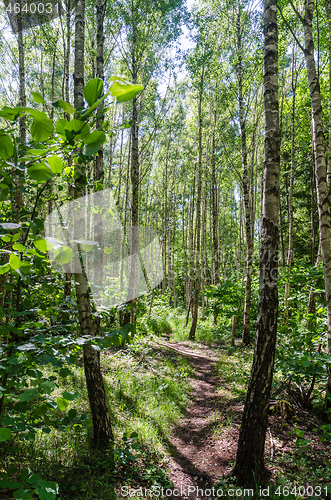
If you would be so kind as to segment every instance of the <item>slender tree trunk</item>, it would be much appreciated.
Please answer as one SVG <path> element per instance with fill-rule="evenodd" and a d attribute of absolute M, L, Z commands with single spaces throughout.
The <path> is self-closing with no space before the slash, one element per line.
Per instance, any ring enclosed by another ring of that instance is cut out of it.
<path fill-rule="evenodd" d="M 107 404 L 106 394 L 103 382 L 100 365 L 100 353 L 96 351 L 89 345 L 84 345 L 83 349 L 84 357 L 84 367 L 87 387 L 93 422 L 93 442 L 96 447 L 105 448 L 112 448 L 113 436 Z M 76 4 L 75 53 L 74 88 L 74 99 L 75 107 L 83 106 L 84 66 L 84 44 L 85 0 L 77 0 Z M 75 285 L 79 319 L 81 331 L 81 335 L 99 335 L 99 325 L 94 322 L 93 318 L 90 298 L 88 290 L 88 284 L 84 268 L 82 273 L 75 273 Z M 85 194 L 85 174 L 83 165 L 75 166 L 75 184 L 74 197 L 77 199 Z M 86 221 L 83 216 L 79 223 L 79 229 L 81 233 Z"/>
<path fill-rule="evenodd" d="M 293 40 L 292 63 L 292 75 L 291 79 L 292 93 L 292 109 L 291 132 L 291 158 L 290 181 L 288 204 L 289 235 L 288 249 L 286 269 L 288 273 L 290 272 L 292 260 L 293 248 L 293 212 L 292 207 L 293 191 L 295 162 L 295 126 L 296 84 L 297 80 L 296 69 L 296 45 L 295 40 Z M 289 315 L 289 308 L 288 304 L 290 288 L 289 282 L 285 282 L 284 310 L 284 323 L 287 324 Z"/>
<path fill-rule="evenodd" d="M 317 190 L 317 199 L 319 218 L 319 226 L 321 250 L 324 274 L 326 298 L 328 338 L 328 351 L 331 355 L 331 259 L 330 236 L 330 212 L 329 189 L 327 178 L 327 169 L 325 153 L 320 86 L 316 71 L 316 67 L 314 57 L 314 47 L 312 30 L 312 26 L 314 7 L 314 0 L 307 0 L 305 4 L 305 16 L 303 20 L 305 44 L 305 57 L 311 101 L 312 113 L 313 118 L 312 122 L 315 145 L 315 170 Z M 328 375 L 326 405 L 327 409 L 331 408 L 331 371 L 329 368 Z"/>
<path fill-rule="evenodd" d="M 197 197 L 196 224 L 196 257 L 195 280 L 192 314 L 192 322 L 189 337 L 190 340 L 194 340 L 197 325 L 198 313 L 198 303 L 200 287 L 200 257 L 201 237 L 200 233 L 201 231 L 201 198 L 202 164 L 202 102 L 204 79 L 204 73 L 205 69 L 203 65 L 201 73 L 198 109 L 199 123 L 199 142 L 198 146 L 199 150 L 198 155 L 198 174 Z"/>
<path fill-rule="evenodd" d="M 232 474 L 236 476 L 238 484 L 248 486 L 252 485 L 260 480 L 263 485 L 271 475 L 264 465 L 264 452 L 269 403 L 273 374 L 277 327 L 278 305 L 277 272 L 278 240 L 280 143 L 278 93 L 278 43 L 277 20 L 277 0 L 265 0 L 264 5 L 264 97 L 265 131 L 264 149 L 265 153 L 264 164 L 264 184 L 263 195 L 260 258 L 260 289 L 256 339 L 252 370 L 245 405 L 242 423 L 239 437 L 236 464 Z"/>
<path fill-rule="evenodd" d="M 239 109 L 239 114 L 241 134 L 242 164 L 242 182 L 244 201 L 245 223 L 246 247 L 246 284 L 245 293 L 244 320 L 242 338 L 243 343 L 247 345 L 250 343 L 250 320 L 251 298 L 251 294 L 253 267 L 253 240 L 252 233 L 251 210 L 251 204 L 249 186 L 247 159 L 246 126 L 244 116 L 243 87 L 242 78 L 242 31 L 240 5 L 240 0 L 237 6 L 237 44 L 238 58 L 237 69 L 238 87 Z"/>
<path fill-rule="evenodd" d="M 328 146 L 329 156 L 328 160 L 327 169 L 327 182 L 330 187 L 331 165 L 331 0 L 325 0 L 325 5 L 327 17 L 328 29 L 328 41 L 329 63 L 329 125 Z"/>
<path fill-rule="evenodd" d="M 18 40 L 19 62 L 19 88 L 20 104 L 23 108 L 26 106 L 25 74 L 25 68 L 24 45 L 23 39 L 22 20 L 21 12 L 20 9 L 17 16 L 18 30 Z M 15 206 L 15 211 L 18 213 L 23 206 L 23 198 L 21 188 L 21 182 L 20 177 L 16 183 Z M 20 135 L 21 145 L 24 147 L 26 144 L 26 119 L 25 115 L 20 117 L 19 122 Z M 19 5 L 21 6 L 21 1 L 19 1 Z"/>
<path fill-rule="evenodd" d="M 194 276 L 194 252 L 193 245 L 194 235 L 193 237 L 194 231 L 193 225 L 194 221 L 194 211 L 195 207 L 194 204 L 195 182 L 195 178 L 194 176 L 190 200 L 190 208 L 188 216 L 189 218 L 189 270 L 187 278 L 187 290 L 188 288 L 187 297 L 187 311 L 186 315 L 185 328 L 188 324 L 189 315 L 192 304 L 192 291 Z"/>
<path fill-rule="evenodd" d="M 218 209 L 218 195 L 217 191 L 216 170 L 216 146 L 215 133 L 217 121 L 217 99 L 215 98 L 214 118 L 213 123 L 213 129 L 211 149 L 211 183 L 212 205 L 212 231 L 213 253 L 213 284 L 217 286 L 219 284 L 220 270 L 220 244 L 218 234 L 218 220 L 219 216 Z M 213 325 L 216 326 L 217 320 L 217 314 L 215 310 L 213 317 Z"/>

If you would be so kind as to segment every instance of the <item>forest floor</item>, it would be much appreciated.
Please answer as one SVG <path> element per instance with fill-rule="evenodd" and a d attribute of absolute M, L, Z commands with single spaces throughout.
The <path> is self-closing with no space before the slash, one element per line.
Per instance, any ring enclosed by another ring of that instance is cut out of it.
<path fill-rule="evenodd" d="M 248 380 L 251 353 L 247 351 L 242 359 L 244 351 L 241 347 L 225 349 L 198 343 L 170 342 L 157 343 L 175 354 L 188 360 L 193 369 L 190 379 L 192 390 L 190 401 L 184 418 L 174 429 L 168 446 L 170 458 L 167 468 L 167 474 L 180 494 L 175 498 L 195 500 L 204 496 L 203 492 L 215 486 L 223 488 L 225 498 L 245 498 L 245 495 L 227 495 L 226 490 L 234 486 L 230 474 L 235 462 L 240 426 L 244 404 L 243 380 Z M 295 415 L 270 415 L 267 429 L 265 458 L 267 466 L 272 473 L 272 488 L 267 497 L 282 499 L 325 498 L 330 498 L 330 480 L 324 481 L 329 475 L 331 452 L 328 442 L 320 442 L 316 430 L 322 423 L 315 415 L 291 404 Z M 261 492 L 257 489 L 253 498 L 261 498 Z"/>
<path fill-rule="evenodd" d="M 198 349 L 192 351 L 192 344 L 184 342 L 173 343 L 169 342 L 166 346 L 189 360 L 195 373 L 191 379 L 192 397 L 185 417 L 175 431 L 169 447 L 171 455 L 168 473 L 170 478 L 173 482 L 175 488 L 186 493 L 178 498 L 197 498 L 197 488 L 206 490 L 216 483 L 219 478 L 231 470 L 230 462 L 235 460 L 237 446 L 238 432 L 237 426 L 233 426 L 231 434 L 225 433 L 219 436 L 215 426 L 224 406 L 224 399 L 220 390 L 221 382 L 216 366 L 218 360 L 215 356 L 215 352 L 206 346 L 200 345 Z M 231 407 L 232 411 L 238 414 L 242 411 L 242 403 Z M 191 491 L 195 486 L 195 492 L 189 493 L 188 489 L 189 485 Z"/>

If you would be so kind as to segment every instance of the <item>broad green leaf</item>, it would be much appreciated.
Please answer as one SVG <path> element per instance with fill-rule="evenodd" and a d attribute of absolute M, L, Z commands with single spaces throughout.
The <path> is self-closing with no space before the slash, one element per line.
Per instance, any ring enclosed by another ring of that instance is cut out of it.
<path fill-rule="evenodd" d="M 31 94 L 34 100 L 37 104 L 45 104 L 45 100 L 39 92 L 37 92 L 31 91 Z"/>
<path fill-rule="evenodd" d="M 50 168 L 48 166 L 43 163 L 37 163 L 27 168 L 27 171 L 29 176 L 33 179 L 42 182 L 46 181 L 52 178 L 54 174 Z"/>
<path fill-rule="evenodd" d="M 99 150 L 101 145 L 106 141 L 106 137 L 104 132 L 102 131 L 95 131 L 90 134 L 88 138 L 84 140 L 86 147 L 85 152 L 86 156 L 91 156 L 95 154 Z"/>
<path fill-rule="evenodd" d="M 0 275 L 2 275 L 9 271 L 10 267 L 10 265 L 11 264 L 7 263 L 1 266 L 0 267 Z"/>
<path fill-rule="evenodd" d="M 112 96 L 116 97 L 117 103 L 127 102 L 133 99 L 138 93 L 142 91 L 144 87 L 142 85 L 127 83 L 123 83 L 114 81 L 111 86 L 109 92 Z"/>
<path fill-rule="evenodd" d="M 59 492 L 59 488 L 57 483 L 50 481 L 45 481 L 41 480 L 39 483 L 39 487 L 35 490 L 38 495 L 40 500 L 55 500 Z"/>
<path fill-rule="evenodd" d="M 91 106 L 101 97 L 103 89 L 103 82 L 99 78 L 96 78 L 92 79 L 85 85 L 84 90 L 84 97 L 87 102 L 89 106 Z"/>
<path fill-rule="evenodd" d="M 1 130 L 0 135 L 0 158 L 6 160 L 12 156 L 14 151 L 14 148 L 12 140 L 10 136 L 6 134 L 4 134 Z"/>
<path fill-rule="evenodd" d="M 22 473 L 20 475 L 20 479 L 21 481 L 25 481 L 27 480 L 31 473 L 30 469 L 28 468 L 24 469 L 23 469 Z"/>
<path fill-rule="evenodd" d="M 9 193 L 9 186 L 3 183 L 1 183 L 0 186 L 1 191 L 0 192 L 0 201 L 2 201 L 6 199 L 8 197 Z"/>
<path fill-rule="evenodd" d="M 54 127 L 51 119 L 49 119 L 45 113 L 38 111 L 36 114 L 35 110 L 32 114 L 34 118 L 31 128 L 31 133 L 32 137 L 35 142 L 44 141 L 48 139 L 53 133 Z"/>
<path fill-rule="evenodd" d="M 0 442 L 2 442 L 8 440 L 12 438 L 12 431 L 10 429 L 6 428 L 0 427 Z"/>
<path fill-rule="evenodd" d="M 12 248 L 14 249 L 12 250 L 16 250 L 20 252 L 25 252 L 26 250 L 25 246 L 19 243 L 15 243 Z"/>
<path fill-rule="evenodd" d="M 15 121 L 17 117 L 18 117 L 23 114 L 24 110 L 25 109 L 21 107 L 17 107 L 11 108 L 13 107 L 4 106 L 0 111 L 0 117 L 11 121 Z"/>
<path fill-rule="evenodd" d="M 38 397 L 38 392 L 35 390 L 37 389 L 28 389 L 27 391 L 23 392 L 20 396 L 20 401 L 23 402 L 28 402 Z"/>
<path fill-rule="evenodd" d="M 36 240 L 33 242 L 35 247 L 40 251 L 46 253 L 48 249 L 46 240 L 44 239 L 39 239 L 41 240 Z"/>
<path fill-rule="evenodd" d="M 56 399 L 58 407 L 60 411 L 65 411 L 69 405 L 69 401 L 67 399 L 60 397 L 59 397 Z"/>
<path fill-rule="evenodd" d="M 69 409 L 68 416 L 71 420 L 72 419 L 76 418 L 77 414 L 77 410 L 75 409 L 71 409 L 70 411 Z"/>
<path fill-rule="evenodd" d="M 80 139 L 80 138 L 84 139 L 90 135 L 90 130 L 89 126 L 84 123 L 86 122 L 76 119 L 74 119 L 69 122 L 67 122 L 65 129 L 71 131 L 80 132 L 75 137 Z"/>
<path fill-rule="evenodd" d="M 57 386 L 54 382 L 50 381 L 46 381 L 40 384 L 39 383 L 39 388 L 40 388 L 42 393 L 46 394 L 50 394 Z"/>
<path fill-rule="evenodd" d="M 73 252 L 71 248 L 66 246 L 54 250 L 54 257 L 55 261 L 62 265 L 66 264 L 70 262 L 73 256 Z"/>
<path fill-rule="evenodd" d="M 16 500 L 32 500 L 32 494 L 31 490 L 26 490 L 22 488 L 19 488 L 21 489 L 15 491 L 13 494 L 13 498 Z"/>
<path fill-rule="evenodd" d="M 64 138 L 65 138 L 65 126 L 67 125 L 68 121 L 65 119 L 59 119 L 56 124 L 56 132 Z"/>
<path fill-rule="evenodd" d="M 16 254 L 12 253 L 11 254 L 9 259 L 9 263 L 10 267 L 16 271 L 22 265 L 22 261 L 20 259 Z"/>
<path fill-rule="evenodd" d="M 36 416 L 40 416 L 45 415 L 48 411 L 49 410 L 48 406 L 44 403 L 43 403 L 35 410 L 34 415 Z"/>
<path fill-rule="evenodd" d="M 67 113 L 69 114 L 73 114 L 77 111 L 76 110 L 73 106 L 66 102 L 62 100 L 59 100 L 58 103 L 61 108 Z"/>
<path fill-rule="evenodd" d="M 62 395 L 64 399 L 69 400 L 67 401 L 72 401 L 78 398 L 80 394 L 76 393 L 65 391 Z"/>
<path fill-rule="evenodd" d="M 47 159 L 49 165 L 51 169 L 54 174 L 61 173 L 62 173 L 63 167 L 63 162 L 61 158 L 57 156 L 52 156 Z"/>
<path fill-rule="evenodd" d="M 90 130 L 89 126 L 85 124 L 85 122 L 77 119 L 73 119 L 70 121 L 63 119 L 59 119 L 56 125 L 56 131 L 62 138 L 66 140 L 70 140 L 75 137 L 75 138 L 82 139 L 90 135 Z M 69 133 L 74 131 L 78 133 L 76 134 Z M 71 137 L 66 137 L 69 136 Z"/>

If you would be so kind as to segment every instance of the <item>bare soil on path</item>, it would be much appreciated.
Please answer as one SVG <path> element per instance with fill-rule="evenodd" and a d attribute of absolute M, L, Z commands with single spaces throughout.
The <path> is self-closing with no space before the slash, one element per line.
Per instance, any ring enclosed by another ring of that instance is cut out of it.
<path fill-rule="evenodd" d="M 199 345 L 199 350 L 193 350 L 184 342 L 171 343 L 167 342 L 164 346 L 175 351 L 180 355 L 188 358 L 195 372 L 190 380 L 192 387 L 192 397 L 185 417 L 175 430 L 169 447 L 171 456 L 168 466 L 169 475 L 179 493 L 175 498 L 195 500 L 204 496 L 197 489 L 208 490 L 224 474 L 230 472 L 237 451 L 238 428 L 232 424 L 231 433 L 226 432 L 218 433 L 217 426 L 222 411 L 223 401 L 219 390 L 221 382 L 217 374 L 215 353 L 206 347 Z"/>

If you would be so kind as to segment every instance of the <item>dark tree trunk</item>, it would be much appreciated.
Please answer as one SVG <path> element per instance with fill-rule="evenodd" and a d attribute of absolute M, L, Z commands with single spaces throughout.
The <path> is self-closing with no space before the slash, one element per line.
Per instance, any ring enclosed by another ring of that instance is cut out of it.
<path fill-rule="evenodd" d="M 236 463 L 233 473 L 240 485 L 250 486 L 259 481 L 262 485 L 269 479 L 270 475 L 264 464 L 264 452 L 269 403 L 273 374 L 278 312 L 278 291 L 277 287 L 278 257 L 279 180 L 280 148 L 279 116 L 278 101 L 278 44 L 277 21 L 277 0 L 265 0 L 264 5 L 264 92 L 265 138 L 264 182 L 260 256 L 260 290 L 256 340 L 253 363 L 238 444 Z"/>
<path fill-rule="evenodd" d="M 244 317 L 242 340 L 245 345 L 250 344 L 250 321 L 251 295 L 253 268 L 253 242 L 251 216 L 251 205 L 248 176 L 247 155 L 246 132 L 246 125 L 244 115 L 243 86 L 242 77 L 242 31 L 240 5 L 240 0 L 237 7 L 237 46 L 238 56 L 237 71 L 238 87 L 239 113 L 241 136 L 242 162 L 242 181 L 244 200 L 245 226 L 246 244 L 246 281 L 245 294 Z"/>
<path fill-rule="evenodd" d="M 189 334 L 189 339 L 194 340 L 197 325 L 198 313 L 198 303 L 200 288 L 200 257 L 201 235 L 200 236 L 201 228 L 201 200 L 202 166 L 202 102 L 204 79 L 204 73 L 205 69 L 203 65 L 201 75 L 198 110 L 199 116 L 199 141 L 198 148 L 199 146 L 198 169 L 197 203 L 196 222 L 196 263 L 195 274 L 194 291 L 192 309 L 192 322 Z"/>

